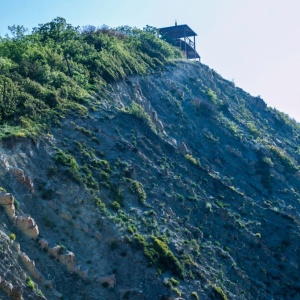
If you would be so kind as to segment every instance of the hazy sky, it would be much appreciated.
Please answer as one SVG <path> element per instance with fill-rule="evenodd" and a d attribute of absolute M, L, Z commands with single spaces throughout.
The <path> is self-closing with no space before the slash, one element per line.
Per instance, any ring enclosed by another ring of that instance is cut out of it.
<path fill-rule="evenodd" d="M 188 0 L 182 1 L 166 0 L 5 0 L 0 0 L 0 35 L 4 36 L 7 32 L 7 25 L 23 25 L 30 30 L 39 24 L 48 22 L 58 16 L 63 17 L 74 26 L 92 25 L 99 26 L 105 24 L 112 27 L 122 25 L 129 25 L 142 28 L 146 25 L 151 25 L 157 27 L 173 26 L 176 18 L 179 24 L 187 24 L 198 34 L 197 41 L 197 48 L 203 62 L 215 70 L 226 79 L 234 80 L 235 84 L 255 96 L 259 95 L 267 102 L 268 106 L 275 107 L 300 121 L 300 0 Z"/>

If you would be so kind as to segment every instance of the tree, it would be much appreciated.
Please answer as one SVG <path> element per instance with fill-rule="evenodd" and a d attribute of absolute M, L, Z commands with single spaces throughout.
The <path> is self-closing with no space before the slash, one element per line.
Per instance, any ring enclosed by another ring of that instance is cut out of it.
<path fill-rule="evenodd" d="M 8 26 L 9 31 L 10 31 L 13 36 L 13 39 L 16 40 L 22 41 L 25 37 L 25 35 L 28 30 L 29 29 L 27 29 L 23 26 L 18 25 L 14 25 L 12 26 Z"/>
<path fill-rule="evenodd" d="M 78 34 L 78 27 L 73 27 L 72 25 L 68 24 L 67 23 L 65 19 L 61 17 L 56 18 L 50 22 L 43 24 L 39 24 L 39 27 L 33 29 L 33 33 L 37 34 L 39 35 L 42 42 L 45 42 L 49 40 L 53 40 L 55 44 L 61 42 L 75 38 Z"/>
<path fill-rule="evenodd" d="M 1 75 L 0 78 L 0 120 L 11 117 L 15 111 L 17 106 L 18 92 L 18 88 L 11 79 Z"/>

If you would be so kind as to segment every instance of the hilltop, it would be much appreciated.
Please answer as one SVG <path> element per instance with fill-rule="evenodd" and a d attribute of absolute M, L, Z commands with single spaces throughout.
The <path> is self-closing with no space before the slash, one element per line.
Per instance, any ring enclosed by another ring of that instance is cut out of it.
<path fill-rule="evenodd" d="M 12 27 L 13 37 L 0 40 L 0 145 L 0 246 L 0 298 L 7 299 L 162 299 L 299 299 L 299 214 L 300 202 L 299 187 L 300 125 L 281 112 L 267 106 L 261 98 L 252 96 L 201 63 L 185 61 L 178 50 L 156 37 L 154 29 L 149 27 L 143 31 L 127 27 L 115 29 L 86 27 L 83 31 L 73 27 L 60 17 L 49 23 L 42 24 L 27 35 L 22 27 Z"/>

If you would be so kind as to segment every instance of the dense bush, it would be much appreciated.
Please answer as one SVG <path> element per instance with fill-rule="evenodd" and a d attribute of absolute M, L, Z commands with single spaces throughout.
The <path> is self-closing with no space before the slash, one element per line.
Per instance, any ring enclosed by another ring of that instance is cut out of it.
<path fill-rule="evenodd" d="M 163 271 L 169 270 L 175 275 L 181 277 L 179 278 L 183 278 L 184 274 L 184 269 L 182 265 L 181 265 L 179 261 L 170 250 L 165 242 L 161 240 L 154 236 L 152 236 L 152 241 L 144 251 L 145 254 L 149 259 L 152 263 L 154 265 L 159 269 Z"/>
<path fill-rule="evenodd" d="M 12 36 L 0 37 L 0 124 L 23 125 L 19 118 L 24 117 L 40 124 L 47 124 L 51 120 L 56 120 L 79 104 L 87 104 L 92 95 L 98 97 L 95 93 L 109 82 L 123 78 L 131 74 L 145 74 L 155 68 L 159 68 L 166 64 L 169 59 L 181 57 L 181 52 L 157 37 L 154 30 L 141 30 L 126 26 L 113 29 L 105 27 L 99 28 L 88 26 L 82 28 L 74 27 L 67 23 L 65 19 L 59 17 L 48 23 L 40 24 L 29 35 L 23 26 L 15 26 L 9 27 Z"/>
<path fill-rule="evenodd" d="M 59 149 L 58 148 L 54 158 L 55 159 L 55 163 L 57 164 L 65 167 L 65 173 L 69 176 L 74 180 L 78 182 L 80 182 L 81 178 L 79 171 L 79 166 L 77 163 L 76 159 L 71 155 L 66 153 Z"/>
<path fill-rule="evenodd" d="M 286 171 L 293 173 L 297 172 L 299 169 L 294 160 L 290 157 L 281 149 L 275 146 L 271 145 L 272 146 L 268 146 L 268 148 L 277 160 L 279 160 L 281 164 L 285 167 Z"/>

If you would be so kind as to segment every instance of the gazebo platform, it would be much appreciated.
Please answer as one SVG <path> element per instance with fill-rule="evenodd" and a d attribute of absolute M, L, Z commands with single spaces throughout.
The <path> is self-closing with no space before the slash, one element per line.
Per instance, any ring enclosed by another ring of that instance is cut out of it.
<path fill-rule="evenodd" d="M 177 47 L 182 51 L 184 52 L 187 59 L 199 59 L 200 61 L 200 55 L 197 53 L 196 48 L 196 43 L 195 38 L 197 35 L 189 26 L 185 24 L 183 25 L 179 25 L 175 24 L 175 26 L 160 28 L 159 30 L 159 34 L 160 32 L 162 38 L 173 45 Z M 193 40 L 189 38 L 193 36 Z"/>

